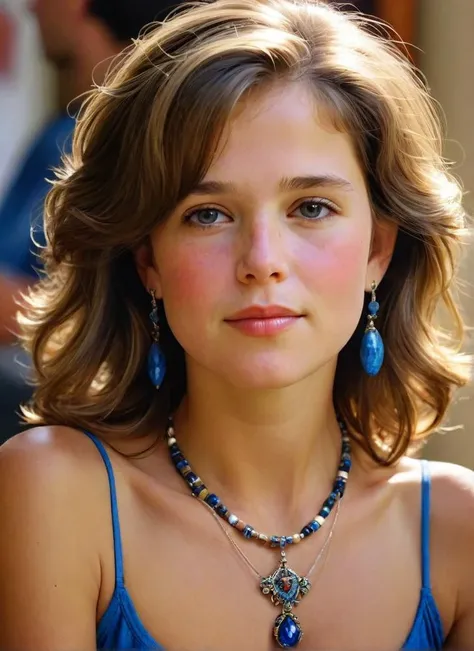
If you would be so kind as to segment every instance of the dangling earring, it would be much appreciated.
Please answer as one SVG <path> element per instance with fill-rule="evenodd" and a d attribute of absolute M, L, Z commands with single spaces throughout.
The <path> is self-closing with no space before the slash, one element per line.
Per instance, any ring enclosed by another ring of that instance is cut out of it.
<path fill-rule="evenodd" d="M 371 286 L 372 295 L 371 300 L 368 305 L 367 325 L 362 340 L 360 352 L 360 357 L 363 369 L 370 376 L 374 376 L 378 374 L 382 365 L 384 357 L 384 344 L 381 336 L 374 324 L 380 306 L 376 299 L 376 284 L 374 281 Z"/>
<path fill-rule="evenodd" d="M 166 372 L 166 360 L 159 344 L 159 336 L 160 334 L 158 309 L 155 294 L 155 290 L 151 289 L 149 292 L 151 296 L 152 306 L 152 310 L 150 314 L 150 318 L 153 328 L 152 336 L 153 338 L 153 342 L 150 348 L 148 356 L 148 371 L 149 377 L 153 385 L 157 389 L 159 389 L 161 385 Z"/>

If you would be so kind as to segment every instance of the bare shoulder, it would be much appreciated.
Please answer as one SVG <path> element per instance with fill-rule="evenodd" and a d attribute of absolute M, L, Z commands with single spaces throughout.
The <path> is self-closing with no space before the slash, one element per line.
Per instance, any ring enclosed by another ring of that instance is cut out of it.
<path fill-rule="evenodd" d="M 0 629 L 0 648 L 60 648 L 68 649 L 80 645 L 83 649 L 95 648 L 95 614 L 100 585 L 100 537 L 103 506 L 96 496 L 106 491 L 100 458 L 90 441 L 81 433 L 66 427 L 35 428 L 14 437 L 0 447 L 0 520 L 3 526 L 0 541 L 0 620 L 7 624 Z"/>
<path fill-rule="evenodd" d="M 7 509 L 13 509 L 18 502 L 24 507 L 30 502 L 38 505 L 43 501 L 51 501 L 57 508 L 63 502 L 70 506 L 74 503 L 77 508 L 81 502 L 86 508 L 90 517 L 96 503 L 97 489 L 103 481 L 103 466 L 95 448 L 84 434 L 71 428 L 59 427 L 33 428 L 10 439 L 0 447 L 0 479 L 1 495 L 9 495 Z M 77 509 L 76 518 L 79 527 L 82 510 Z"/>
<path fill-rule="evenodd" d="M 430 462 L 432 482 L 431 518 L 433 560 L 437 559 L 437 566 L 442 569 L 441 576 L 445 576 L 446 583 L 452 585 L 455 602 L 452 625 L 448 640 L 448 647 L 455 648 L 474 649 L 474 515 L 474 472 L 459 465 L 437 462 Z"/>
<path fill-rule="evenodd" d="M 474 471 L 459 465 L 441 462 L 430 462 L 430 466 L 432 490 L 432 509 L 433 517 L 443 519 L 445 526 L 453 527 L 452 532 L 462 535 L 461 540 L 471 537 L 470 543 L 474 544 Z"/>
<path fill-rule="evenodd" d="M 474 540 L 474 497 L 474 472 L 462 466 L 450 463 L 429 461 L 429 469 L 431 484 L 430 517 L 433 534 L 439 536 L 440 531 L 446 532 L 451 548 L 454 543 L 453 536 L 456 536 L 456 544 L 470 546 L 472 551 Z M 404 458 L 393 477 L 394 481 L 401 484 L 406 489 L 405 494 L 411 501 L 414 493 L 419 491 L 421 473 L 421 466 L 419 460 Z M 418 506 L 413 504 L 415 512 Z"/>

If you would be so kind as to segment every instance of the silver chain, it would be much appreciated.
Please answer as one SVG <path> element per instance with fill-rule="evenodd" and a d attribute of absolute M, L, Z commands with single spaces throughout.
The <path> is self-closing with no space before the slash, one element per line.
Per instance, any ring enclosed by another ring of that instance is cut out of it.
<path fill-rule="evenodd" d="M 216 521 L 236 551 L 260 581 L 263 577 L 258 571 L 246 555 L 232 537 L 227 529 L 212 507 L 202 500 L 199 500 L 202 504 L 208 508 L 211 512 Z M 339 499 L 336 506 L 336 510 L 334 519 L 323 546 L 317 556 L 308 572 L 305 576 L 309 578 L 330 544 L 339 515 L 341 499 Z"/>

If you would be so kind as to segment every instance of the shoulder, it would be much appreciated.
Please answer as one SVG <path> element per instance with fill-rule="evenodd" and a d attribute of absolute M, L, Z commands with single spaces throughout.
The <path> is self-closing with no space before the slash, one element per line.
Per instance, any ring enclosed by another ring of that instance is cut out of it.
<path fill-rule="evenodd" d="M 26 431 L 10 439 L 0 447 L 0 518 L 3 533 L 10 526 L 11 540 L 20 547 L 24 542 L 24 536 L 36 535 L 38 539 L 52 539 L 51 545 L 60 544 L 74 539 L 81 542 L 81 551 L 97 556 L 100 550 L 97 532 L 110 527 L 107 517 L 109 513 L 108 502 L 109 498 L 107 478 L 102 460 L 90 439 L 80 432 L 64 427 L 44 427 Z"/>
<path fill-rule="evenodd" d="M 438 566 L 443 567 L 446 580 L 454 587 L 455 603 L 452 626 L 449 637 L 449 643 L 455 648 L 474 648 L 474 528 L 474 472 L 466 468 L 454 464 L 430 462 L 432 481 L 432 515 L 431 519 L 432 537 L 432 548 L 438 559 Z"/>
<path fill-rule="evenodd" d="M 456 464 L 438 462 L 429 462 L 431 478 L 432 492 L 432 517 L 442 519 L 446 526 L 453 526 L 458 533 L 462 533 L 467 536 L 472 536 L 471 542 L 474 542 L 474 471 Z"/>
<path fill-rule="evenodd" d="M 38 488 L 38 484 L 42 485 L 45 489 L 57 490 L 62 482 L 66 482 L 73 493 L 75 485 L 87 476 L 92 479 L 100 467 L 97 452 L 89 439 L 83 433 L 67 427 L 41 427 L 31 429 L 17 435 L 10 439 L 0 447 L 0 480 L 3 488 L 8 488 L 8 483 L 14 479 L 18 489 L 21 489 L 21 494 L 31 488 Z M 46 478 L 51 479 L 47 483 L 43 482 Z"/>
<path fill-rule="evenodd" d="M 99 514 L 97 495 L 106 491 L 107 485 L 101 460 L 90 440 L 80 432 L 64 427 L 43 427 L 26 431 L 10 439 L 0 447 L 0 493 L 3 498 L 0 504 L 0 515 L 3 523 L 10 522 L 19 527 L 70 527 L 73 531 L 89 530 Z"/>
<path fill-rule="evenodd" d="M 65 427 L 36 428 L 14 437 L 0 447 L 0 517 L 2 532 L 0 539 L 0 571 L 4 587 L 0 593 L 0 620 L 9 623 L 0 632 L 0 647 L 15 646 L 29 648 L 41 641 L 44 648 L 71 648 L 74 640 L 83 642 L 83 648 L 91 648 L 94 636 L 96 607 L 101 584 L 101 566 L 103 540 L 108 541 L 105 502 L 97 497 L 107 496 L 107 481 L 100 467 L 101 461 L 89 439 L 80 433 Z M 25 610 L 24 603 L 31 607 Z"/>

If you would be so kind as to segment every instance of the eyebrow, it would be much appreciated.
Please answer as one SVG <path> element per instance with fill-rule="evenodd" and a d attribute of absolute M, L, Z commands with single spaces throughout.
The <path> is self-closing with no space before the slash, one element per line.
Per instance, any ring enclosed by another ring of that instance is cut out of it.
<path fill-rule="evenodd" d="M 350 182 L 343 178 L 335 175 L 310 175 L 306 176 L 299 176 L 290 178 L 286 177 L 282 178 L 279 183 L 280 191 L 305 190 L 318 187 L 329 187 L 339 189 L 346 191 L 353 191 L 354 187 Z M 198 183 L 190 192 L 191 195 L 205 195 L 230 193 L 236 191 L 236 185 L 230 182 L 221 182 L 209 180 Z"/>

